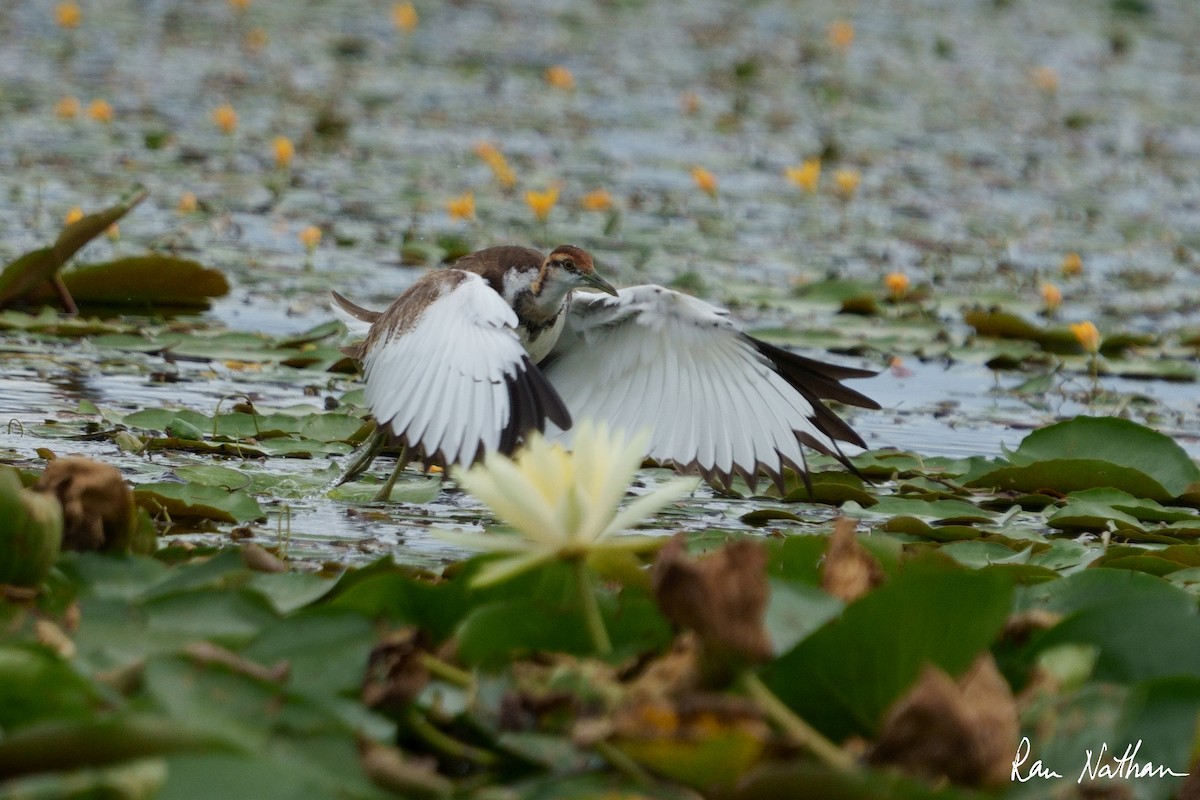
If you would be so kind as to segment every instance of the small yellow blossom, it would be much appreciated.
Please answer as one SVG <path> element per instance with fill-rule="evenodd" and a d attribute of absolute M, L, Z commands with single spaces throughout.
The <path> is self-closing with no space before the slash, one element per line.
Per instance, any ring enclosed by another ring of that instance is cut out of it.
<path fill-rule="evenodd" d="M 691 171 L 692 177 L 697 187 L 711 197 L 716 197 L 717 193 L 717 181 L 715 177 L 711 172 L 704 168 L 699 166 L 694 166 Z"/>
<path fill-rule="evenodd" d="M 176 209 L 179 214 L 186 214 L 195 212 L 198 206 L 197 196 L 192 191 L 185 191 L 180 197 Z"/>
<path fill-rule="evenodd" d="M 785 176 L 798 187 L 811 194 L 817 191 L 819 184 L 821 172 L 821 160 L 817 158 L 804 159 L 801 165 L 785 168 Z"/>
<path fill-rule="evenodd" d="M 526 203 L 540 221 L 545 222 L 550 212 L 557 202 L 558 196 L 558 189 L 553 186 L 541 192 L 531 190 L 525 192 L 524 198 Z"/>
<path fill-rule="evenodd" d="M 60 27 L 66 29 L 72 29 L 76 28 L 80 25 L 82 18 L 82 12 L 78 4 L 70 0 L 66 0 L 57 4 L 54 11 L 56 24 Z"/>
<path fill-rule="evenodd" d="M 836 194 L 842 199 L 847 201 L 853 198 L 857 191 L 861 181 L 861 174 L 857 169 L 848 168 L 836 170 L 833 176 Z"/>
<path fill-rule="evenodd" d="M 1088 321 L 1070 324 L 1070 329 L 1085 351 L 1092 354 L 1098 353 L 1100 348 L 1101 338 L 1100 333 L 1092 322 Z"/>
<path fill-rule="evenodd" d="M 1060 81 L 1059 76 L 1057 71 L 1051 67 L 1042 65 L 1032 68 L 1029 72 L 1030 80 L 1034 87 L 1039 91 L 1045 94 L 1050 95 L 1057 93 Z"/>
<path fill-rule="evenodd" d="M 604 211 L 610 209 L 613 203 L 611 195 L 604 189 L 597 189 L 585 194 L 580 200 L 580 204 L 583 209 L 590 211 Z"/>
<path fill-rule="evenodd" d="M 475 205 L 473 191 L 468 191 L 447 201 L 446 207 L 451 218 L 456 219 L 471 220 L 475 218 Z"/>
<path fill-rule="evenodd" d="M 690 116 L 694 116 L 699 113 L 701 106 L 701 101 L 699 96 L 695 91 L 684 91 L 680 96 L 680 104 L 684 114 Z"/>
<path fill-rule="evenodd" d="M 499 185 L 504 189 L 511 189 L 516 183 L 516 176 L 503 155 L 491 142 L 481 141 L 475 145 L 474 151 L 490 168 Z"/>
<path fill-rule="evenodd" d="M 1049 311 L 1055 311 L 1061 306 L 1063 299 L 1062 291 L 1055 285 L 1046 281 L 1040 288 L 1040 294 L 1045 308 Z"/>
<path fill-rule="evenodd" d="M 277 136 L 272 141 L 272 149 L 276 165 L 279 169 L 285 169 L 289 167 L 295 155 L 295 149 L 291 140 L 284 136 Z"/>
<path fill-rule="evenodd" d="M 105 231 L 105 235 L 111 242 L 116 242 L 120 240 L 120 231 L 118 223 L 113 222 Z"/>
<path fill-rule="evenodd" d="M 65 224 L 70 225 L 82 219 L 85 215 L 81 207 L 77 206 L 71 208 L 65 217 Z"/>
<path fill-rule="evenodd" d="M 238 116 L 236 112 L 229 103 L 224 103 L 213 110 L 211 114 L 211 118 L 213 122 L 223 134 L 231 135 L 235 132 L 238 125 Z"/>
<path fill-rule="evenodd" d="M 1060 269 L 1061 274 L 1066 277 L 1073 277 L 1081 275 L 1083 271 L 1083 264 L 1081 256 L 1076 252 L 1072 251 L 1065 254 L 1061 262 Z"/>
<path fill-rule="evenodd" d="M 297 236 L 309 254 L 315 251 L 321 240 L 322 236 L 322 232 L 318 227 L 309 225 L 302 230 Z"/>
<path fill-rule="evenodd" d="M 898 301 L 904 298 L 910 285 L 910 279 L 903 272 L 891 272 L 884 276 L 884 284 L 888 291 L 891 299 Z"/>
<path fill-rule="evenodd" d="M 93 120 L 106 124 L 111 123 L 114 117 L 114 112 L 112 107 L 106 100 L 100 99 L 95 99 L 89 104 L 87 112 L 88 116 Z"/>
<path fill-rule="evenodd" d="M 396 2 L 392 8 L 392 20 L 394 27 L 407 35 L 412 33 L 417 29 L 419 22 L 419 15 L 412 2 Z"/>
<path fill-rule="evenodd" d="M 243 46 L 245 50 L 252 54 L 256 54 L 264 49 L 269 42 L 269 36 L 266 30 L 261 27 L 254 27 L 246 33 L 243 39 Z"/>
<path fill-rule="evenodd" d="M 575 89 L 575 80 L 573 75 L 567 67 L 560 65 L 556 65 L 546 68 L 544 75 L 545 81 L 554 88 L 569 91 Z"/>
<path fill-rule="evenodd" d="M 243 13 L 248 9 L 251 4 L 252 0 L 227 0 L 228 5 L 235 11 L 239 13 Z"/>
<path fill-rule="evenodd" d="M 828 27 L 826 32 L 827 40 L 832 47 L 844 53 L 849 49 L 855 38 L 855 30 L 854 26 L 851 22 L 844 20 L 835 20 Z"/>
<path fill-rule="evenodd" d="M 75 119 L 79 115 L 81 108 L 81 104 L 79 100 L 73 96 L 65 96 L 58 101 L 55 107 L 55 112 L 58 117 L 65 120 Z"/>

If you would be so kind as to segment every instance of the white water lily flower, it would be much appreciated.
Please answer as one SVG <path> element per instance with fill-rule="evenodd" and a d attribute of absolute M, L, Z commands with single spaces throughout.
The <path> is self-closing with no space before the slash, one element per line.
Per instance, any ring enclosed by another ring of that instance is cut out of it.
<path fill-rule="evenodd" d="M 464 490 L 484 503 L 501 519 L 521 535 L 438 530 L 437 536 L 470 549 L 510 555 L 483 567 L 472 582 L 477 586 L 497 583 L 552 560 L 584 561 L 602 551 L 638 552 L 661 545 L 661 537 L 611 535 L 630 527 L 697 487 L 698 478 L 676 479 L 618 509 L 634 474 L 643 460 L 648 435 L 630 437 L 623 431 L 610 431 L 607 425 L 585 421 L 576 426 L 572 452 L 533 433 L 513 459 L 495 453 L 466 471 L 456 470 L 453 477 Z"/>

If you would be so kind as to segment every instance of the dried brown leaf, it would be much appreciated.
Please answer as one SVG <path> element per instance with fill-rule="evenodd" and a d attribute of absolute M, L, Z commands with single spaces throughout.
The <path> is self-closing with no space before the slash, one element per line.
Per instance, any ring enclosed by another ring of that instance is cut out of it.
<path fill-rule="evenodd" d="M 702 646 L 701 670 L 708 685 L 727 678 L 746 665 L 770 659 L 773 650 L 763 622 L 769 591 L 766 575 L 766 550 L 762 543 L 746 539 L 735 541 L 698 559 L 693 559 L 685 553 L 684 539 L 678 535 L 660 550 L 652 571 L 653 587 L 659 606 L 666 617 L 679 626 L 695 631 Z"/>
<path fill-rule="evenodd" d="M 847 517 L 841 517 L 836 521 L 826 552 L 822 573 L 822 588 L 831 595 L 847 602 L 852 602 L 882 583 L 886 576 L 877 560 L 859 544 L 855 535 L 856 523 Z"/>
<path fill-rule="evenodd" d="M 955 783 L 974 786 L 999 786 L 1008 782 L 1012 756 L 1018 744 L 1019 730 L 1017 710 L 1011 689 L 998 670 L 990 653 L 983 653 L 957 682 L 937 667 L 926 665 L 914 687 L 891 708 L 869 759 L 872 764 L 893 764 L 920 775 L 932 778 L 946 777 Z"/>
<path fill-rule="evenodd" d="M 83 551 L 120 549 L 129 545 L 134 523 L 134 505 L 132 492 L 121 474 L 115 467 L 83 457 L 69 457 L 53 460 L 33 487 L 37 491 L 55 496 L 62 507 L 64 524 L 63 537 L 63 548 Z"/>

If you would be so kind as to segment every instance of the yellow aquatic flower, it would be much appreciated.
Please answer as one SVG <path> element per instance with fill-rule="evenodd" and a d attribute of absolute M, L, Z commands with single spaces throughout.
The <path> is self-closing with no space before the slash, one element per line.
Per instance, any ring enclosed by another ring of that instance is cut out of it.
<path fill-rule="evenodd" d="M 398 2 L 393 5 L 391 14 L 394 27 L 405 34 L 412 34 L 417 28 L 419 24 L 419 15 L 414 5 L 410 2 Z"/>
<path fill-rule="evenodd" d="M 114 111 L 112 107 L 106 100 L 100 99 L 95 99 L 88 106 L 87 114 L 92 120 L 106 124 L 111 123 L 114 117 Z"/>
<path fill-rule="evenodd" d="M 85 216 L 83 211 L 80 206 L 76 206 L 71 208 L 65 217 L 65 224 L 70 225 L 80 220 Z"/>
<path fill-rule="evenodd" d="M 1070 277 L 1079 276 L 1083 271 L 1083 262 L 1081 256 L 1076 252 L 1072 251 L 1065 254 L 1060 264 L 1060 271 L 1063 276 Z"/>
<path fill-rule="evenodd" d="M 198 204 L 196 195 L 190 191 L 185 191 L 180 197 L 176 209 L 179 214 L 187 214 L 196 211 Z"/>
<path fill-rule="evenodd" d="M 609 192 L 604 189 L 596 189 L 585 194 L 580 200 L 580 204 L 583 209 L 590 211 L 604 211 L 610 209 L 613 204 L 612 198 Z"/>
<path fill-rule="evenodd" d="M 475 216 L 475 205 L 473 191 L 467 191 L 461 195 L 450 199 L 446 204 L 446 208 L 450 216 L 455 219 L 472 220 Z"/>
<path fill-rule="evenodd" d="M 1047 310 L 1052 311 L 1056 310 L 1062 305 L 1063 297 L 1061 290 L 1054 284 L 1047 282 L 1041 285 L 1040 290 L 1040 294 L 1044 305 Z"/>
<path fill-rule="evenodd" d="M 854 197 L 861 182 L 861 174 L 858 170 L 850 168 L 836 170 L 833 177 L 836 194 L 843 200 L 848 200 Z"/>
<path fill-rule="evenodd" d="M 545 70 L 544 77 L 547 83 L 554 88 L 568 91 L 575 89 L 575 80 L 573 74 L 567 67 L 560 65 L 554 65 Z"/>
<path fill-rule="evenodd" d="M 56 5 L 54 11 L 56 24 L 60 27 L 66 29 L 72 29 L 76 28 L 80 25 L 82 18 L 82 12 L 80 7 L 77 3 L 67 0 Z"/>
<path fill-rule="evenodd" d="M 322 236 L 322 232 L 318 227 L 310 225 L 301 230 L 298 237 L 310 255 L 315 250 L 321 241 Z"/>
<path fill-rule="evenodd" d="M 856 34 L 854 25 L 850 21 L 838 19 L 832 22 L 828 27 L 826 32 L 827 40 L 831 46 L 840 51 L 845 52 L 849 49 L 853 42 Z"/>
<path fill-rule="evenodd" d="M 814 193 L 818 190 L 821 172 L 821 160 L 817 158 L 810 158 L 804 160 L 800 165 L 785 168 L 785 175 L 787 179 L 806 192 Z"/>
<path fill-rule="evenodd" d="M 290 139 L 284 136 L 277 136 L 272 141 L 272 149 L 276 165 L 281 169 L 285 169 L 289 167 L 295 155 L 295 149 L 294 145 Z"/>
<path fill-rule="evenodd" d="M 60 119 L 68 120 L 76 118 L 79 114 L 81 110 L 81 104 L 79 100 L 73 96 L 65 96 L 58 101 L 55 107 L 55 113 Z"/>
<path fill-rule="evenodd" d="M 717 193 L 717 181 L 714 175 L 706 169 L 700 166 L 694 166 L 691 170 L 692 177 L 697 187 L 711 197 L 716 197 Z"/>
<path fill-rule="evenodd" d="M 238 125 L 238 115 L 232 106 L 228 103 L 224 103 L 212 111 L 211 116 L 213 122 L 222 133 L 227 135 L 231 135 L 235 132 Z"/>
<path fill-rule="evenodd" d="M 551 187 L 541 192 L 531 190 L 525 192 L 524 198 L 526 203 L 534 214 L 540 221 L 545 222 L 557 201 L 559 192 L 556 187 Z"/>
<path fill-rule="evenodd" d="M 1083 321 L 1083 322 L 1071 324 L 1070 329 L 1085 351 L 1092 354 L 1098 353 L 1100 348 L 1101 338 L 1100 334 L 1095 325 L 1089 321 Z"/>
<path fill-rule="evenodd" d="M 891 272 L 884 276 L 884 283 L 892 300 L 900 300 L 906 295 L 910 285 L 910 279 L 903 272 Z"/>
<path fill-rule="evenodd" d="M 116 242 L 120 240 L 120 231 L 118 223 L 113 222 L 105 231 L 105 235 L 111 242 Z"/>

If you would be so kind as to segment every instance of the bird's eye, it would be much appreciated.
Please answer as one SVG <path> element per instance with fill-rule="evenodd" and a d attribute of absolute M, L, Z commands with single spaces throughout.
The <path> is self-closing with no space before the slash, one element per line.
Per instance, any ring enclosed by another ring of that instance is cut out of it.
<path fill-rule="evenodd" d="M 576 266 L 573 260 L 567 259 L 561 262 L 561 265 L 567 270 L 572 272 L 576 271 Z"/>

